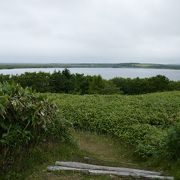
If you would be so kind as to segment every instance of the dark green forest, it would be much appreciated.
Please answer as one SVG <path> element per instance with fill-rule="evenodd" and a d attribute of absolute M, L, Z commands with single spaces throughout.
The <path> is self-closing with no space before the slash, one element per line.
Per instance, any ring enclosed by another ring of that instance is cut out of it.
<path fill-rule="evenodd" d="M 146 78 L 133 78 L 135 79 L 117 77 L 110 80 L 103 79 L 100 75 L 96 76 L 92 76 L 81 74 L 73 74 L 67 69 L 65 69 L 61 72 L 56 70 L 53 74 L 43 72 L 33 73 L 26 72 L 25 74 L 17 75 L 0 75 L 0 82 L 14 82 L 19 84 L 23 87 L 30 87 L 37 92 L 41 92 L 42 93 L 47 92 L 58 93 L 81 94 L 127 94 L 131 95 L 136 94 L 142 94 L 156 92 L 169 91 L 176 90 L 180 90 L 180 81 L 170 81 L 167 77 L 160 75 L 154 77 Z"/>

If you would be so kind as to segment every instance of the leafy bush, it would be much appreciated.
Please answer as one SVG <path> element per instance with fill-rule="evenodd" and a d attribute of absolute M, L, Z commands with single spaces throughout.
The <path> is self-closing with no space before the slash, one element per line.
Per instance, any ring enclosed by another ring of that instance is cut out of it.
<path fill-rule="evenodd" d="M 68 137 L 66 124 L 61 121 L 57 116 L 57 107 L 52 103 L 48 99 L 41 95 L 33 93 L 30 89 L 24 89 L 18 85 L 5 83 L 6 84 L 0 84 L 0 149 L 1 154 L 6 162 L 8 156 L 12 157 L 12 151 L 16 152 L 19 149 L 26 148 L 40 142 L 45 140 L 47 138 L 56 139 L 54 138 L 60 139 Z"/>
<path fill-rule="evenodd" d="M 165 146 L 167 153 L 169 157 L 170 158 L 175 160 L 180 159 L 180 122 L 179 122 L 169 129 L 167 136 L 165 142 L 166 140 Z"/>

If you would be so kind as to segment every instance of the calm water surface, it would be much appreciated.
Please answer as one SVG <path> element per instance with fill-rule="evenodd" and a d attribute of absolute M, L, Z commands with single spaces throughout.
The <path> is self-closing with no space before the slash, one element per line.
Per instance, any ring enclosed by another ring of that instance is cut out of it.
<path fill-rule="evenodd" d="M 164 75 L 170 79 L 171 80 L 180 80 L 180 70 L 159 69 L 152 69 L 134 68 L 68 68 L 71 72 L 72 73 L 78 73 L 88 75 L 100 75 L 104 78 L 106 79 L 110 79 L 116 77 L 123 77 L 127 78 L 127 77 L 131 78 L 140 77 L 140 78 L 149 77 L 155 76 L 161 74 L 159 75 Z M 14 69 L 0 70 L 0 74 L 11 74 L 9 75 L 21 74 L 27 72 L 40 72 L 38 71 L 45 72 L 49 72 L 51 73 L 59 70 L 61 71 L 65 68 L 30 68 L 26 69 Z"/>

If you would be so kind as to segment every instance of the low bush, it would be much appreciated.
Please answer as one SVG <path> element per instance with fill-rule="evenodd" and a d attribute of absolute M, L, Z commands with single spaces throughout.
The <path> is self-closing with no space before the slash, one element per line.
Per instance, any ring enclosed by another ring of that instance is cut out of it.
<path fill-rule="evenodd" d="M 167 154 L 170 159 L 175 160 L 180 159 L 180 122 L 179 122 L 169 129 L 168 133 L 165 140 L 165 147 Z"/>

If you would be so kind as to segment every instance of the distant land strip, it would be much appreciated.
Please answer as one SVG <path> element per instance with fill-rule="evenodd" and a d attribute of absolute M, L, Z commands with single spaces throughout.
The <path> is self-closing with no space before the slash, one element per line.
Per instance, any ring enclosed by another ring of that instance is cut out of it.
<path fill-rule="evenodd" d="M 0 69 L 6 69 L 31 68 L 139 68 L 164 69 L 169 69 L 180 70 L 180 64 L 159 64 L 141 63 L 48 63 L 44 64 L 26 63 L 0 63 Z"/>

